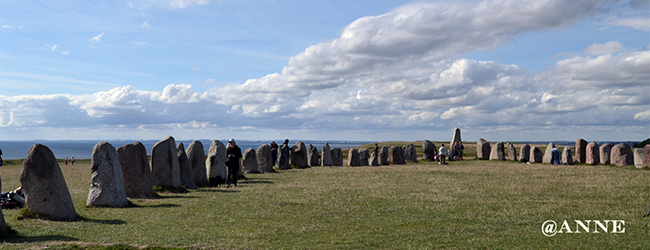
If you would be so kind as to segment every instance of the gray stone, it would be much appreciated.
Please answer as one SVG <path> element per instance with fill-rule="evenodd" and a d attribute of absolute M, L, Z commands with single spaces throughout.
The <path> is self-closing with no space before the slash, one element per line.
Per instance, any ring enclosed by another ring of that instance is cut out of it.
<path fill-rule="evenodd" d="M 413 144 L 409 144 L 405 146 L 404 151 L 404 160 L 406 163 L 411 162 L 416 163 L 418 162 L 417 157 L 417 155 L 415 147 Z"/>
<path fill-rule="evenodd" d="M 331 151 L 333 166 L 343 166 L 343 156 L 341 148 L 332 148 Z"/>
<path fill-rule="evenodd" d="M 291 151 L 290 147 L 287 145 L 283 144 L 279 146 L 277 154 L 277 165 L 280 170 L 284 170 L 291 169 L 290 161 L 289 161 L 291 153 L 290 151 Z"/>
<path fill-rule="evenodd" d="M 600 161 L 602 164 L 609 165 L 611 164 L 610 156 L 611 154 L 611 150 L 614 145 L 610 143 L 605 143 L 599 147 L 599 155 Z"/>
<path fill-rule="evenodd" d="M 393 146 L 391 146 L 388 151 L 388 156 L 390 164 L 394 164 L 398 165 L 405 164 L 403 157 L 404 156 L 403 151 L 401 147 Z"/>
<path fill-rule="evenodd" d="M 117 154 L 122 168 L 125 190 L 127 198 L 142 199 L 151 199 L 156 197 L 152 188 L 153 184 L 150 164 L 147 155 L 146 147 L 140 142 L 135 142 L 135 143 L 124 145 L 117 149 Z"/>
<path fill-rule="evenodd" d="M 20 178 L 21 185 L 25 196 L 26 204 L 29 210 L 44 218 L 56 221 L 72 221 L 77 219 L 77 215 L 67 186 L 59 165 L 52 151 L 46 146 L 39 144 L 35 144 L 30 149 L 24 162 Z"/>
<path fill-rule="evenodd" d="M 301 141 L 297 141 L 292 148 L 292 150 L 290 158 L 290 164 L 296 166 L 300 168 L 304 168 L 309 167 L 307 158 L 308 154 L 305 144 Z"/>
<path fill-rule="evenodd" d="M 361 148 L 358 150 L 359 156 L 360 167 L 361 166 L 368 166 L 369 164 L 369 155 L 370 157 L 369 150 L 366 148 Z"/>
<path fill-rule="evenodd" d="M 620 143 L 616 145 L 612 148 L 612 149 L 610 157 L 611 163 L 617 166 L 621 167 L 626 166 L 630 166 L 634 165 L 634 163 L 633 154 L 629 145 L 624 143 Z"/>
<path fill-rule="evenodd" d="M 540 149 L 535 146 L 532 146 L 530 150 L 530 154 L 529 159 L 531 163 L 542 163 L 543 158 L 543 154 Z"/>
<path fill-rule="evenodd" d="M 205 187 L 209 186 L 207 171 L 205 163 L 206 163 L 205 153 L 203 144 L 200 141 L 196 140 L 190 144 L 186 150 L 187 157 L 191 167 L 193 175 L 193 179 L 196 185 L 200 187 Z"/>
<path fill-rule="evenodd" d="M 213 140 L 211 144 L 208 152 L 208 156 L 206 160 L 206 169 L 209 182 L 211 186 L 218 186 L 225 183 L 227 175 L 227 168 L 225 163 L 228 159 L 226 153 L 226 147 L 221 141 L 217 140 Z"/>
<path fill-rule="evenodd" d="M 497 160 L 504 161 L 506 160 L 505 153 L 504 143 L 502 142 L 498 142 L 492 148 L 490 154 L 490 160 Z"/>
<path fill-rule="evenodd" d="M 260 173 L 275 172 L 273 168 L 274 165 L 272 157 L 271 149 L 270 145 L 266 144 L 259 146 L 256 151 L 256 159 L 258 166 L 258 170 Z"/>
<path fill-rule="evenodd" d="M 254 148 L 247 148 L 244 152 L 242 158 L 242 164 L 243 168 L 242 171 L 247 174 L 252 173 L 259 173 L 260 171 L 259 172 L 260 167 L 257 160 L 257 154 Z"/>
<path fill-rule="evenodd" d="M 317 148 L 310 144 L 308 147 L 307 151 L 308 151 L 307 157 L 309 166 L 311 167 L 320 166 L 320 157 Z"/>
<path fill-rule="evenodd" d="M 563 152 L 562 151 L 561 162 L 562 164 L 573 165 L 574 163 L 573 161 L 571 147 L 569 146 L 565 146 Z"/>
<path fill-rule="evenodd" d="M 1 208 L 0 210 L 0 238 L 5 238 L 10 235 L 8 235 L 8 231 L 5 219 Z M 0 180 L 0 191 L 2 187 Z"/>
<path fill-rule="evenodd" d="M 382 165 L 388 165 L 390 164 L 389 159 L 389 150 L 387 146 L 383 146 L 380 151 L 379 158 L 379 164 Z"/>
<path fill-rule="evenodd" d="M 192 169 L 189 162 L 189 159 L 186 153 L 183 142 L 179 142 L 177 145 L 177 155 L 179 164 L 181 181 L 181 185 L 189 189 L 198 189 L 198 188 L 193 179 L 193 174 Z"/>
<path fill-rule="evenodd" d="M 482 138 L 480 138 L 477 142 L 477 148 L 476 152 L 478 160 L 479 159 L 487 160 L 491 159 L 489 157 L 491 153 L 491 150 L 489 142 Z"/>
<path fill-rule="evenodd" d="M 324 166 L 332 166 L 333 164 L 331 149 L 329 143 L 325 143 L 322 147 L 322 156 L 321 165 Z"/>
<path fill-rule="evenodd" d="M 577 139 L 575 145 L 575 157 L 574 162 L 577 163 L 584 164 L 586 161 L 586 150 L 587 142 L 583 139 Z"/>
<path fill-rule="evenodd" d="M 449 146 L 450 150 L 454 148 L 453 147 L 456 142 L 460 143 L 462 141 L 461 138 L 461 130 L 457 127 L 454 128 L 454 133 L 450 142 Z"/>
<path fill-rule="evenodd" d="M 153 146 L 152 155 L 151 171 L 153 179 L 153 185 L 162 186 L 181 187 L 180 167 L 178 161 L 176 145 L 173 137 L 170 136 L 160 141 Z"/>
<path fill-rule="evenodd" d="M 646 145 L 645 144 L 643 151 L 644 152 L 643 157 L 643 167 L 650 167 L 650 144 Z"/>
<path fill-rule="evenodd" d="M 379 166 L 378 153 L 380 152 L 374 151 L 371 155 L 369 161 L 369 165 L 372 166 Z"/>
<path fill-rule="evenodd" d="M 91 185 L 86 204 L 87 206 L 108 207 L 113 207 L 122 208 L 128 206 L 128 202 L 125 189 L 124 176 L 120 162 L 115 148 L 110 143 L 104 142 L 99 142 L 94 146 L 91 161 Z"/>
<path fill-rule="evenodd" d="M 359 155 L 357 150 L 353 148 L 350 148 L 348 154 L 348 156 L 347 165 L 353 167 L 357 166 L 361 166 L 360 164 Z"/>
<path fill-rule="evenodd" d="M 545 150 L 542 161 L 544 163 L 550 164 L 552 159 L 552 149 L 556 147 L 556 145 L 552 142 L 548 144 Z"/>
<path fill-rule="evenodd" d="M 506 159 L 509 160 L 514 161 L 518 161 L 516 149 L 514 145 L 515 144 L 509 143 L 506 144 L 507 155 Z"/>
<path fill-rule="evenodd" d="M 520 157 L 519 157 L 521 162 L 530 162 L 530 145 L 526 144 L 524 144 L 520 149 Z"/>
<path fill-rule="evenodd" d="M 428 140 L 424 140 L 422 145 L 423 151 L 423 159 L 431 161 L 435 161 L 435 155 L 437 155 L 437 149 L 435 145 L 435 144 Z"/>
<path fill-rule="evenodd" d="M 643 164 L 644 150 L 643 148 L 634 148 L 633 150 L 634 162 L 634 166 L 637 168 L 643 168 Z"/>
<path fill-rule="evenodd" d="M 596 165 L 600 163 L 600 158 L 599 147 L 597 143 L 592 141 L 586 147 L 586 155 L 585 164 L 594 165 Z"/>

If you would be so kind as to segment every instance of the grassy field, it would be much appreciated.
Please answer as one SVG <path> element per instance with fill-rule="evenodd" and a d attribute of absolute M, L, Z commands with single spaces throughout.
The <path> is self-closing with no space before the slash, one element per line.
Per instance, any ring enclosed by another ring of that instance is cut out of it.
<path fill-rule="evenodd" d="M 650 204 L 650 170 L 631 167 L 622 168 L 609 166 L 557 166 L 508 162 L 470 160 L 442 166 L 428 161 L 408 165 L 373 167 L 323 167 L 289 170 L 277 173 L 250 175 L 236 188 L 207 188 L 185 194 L 162 193 L 162 198 L 153 200 L 132 200 L 136 207 L 120 209 L 84 207 L 90 185 L 90 161 L 78 161 L 75 166 L 61 165 L 77 211 L 83 219 L 75 222 L 56 222 L 33 219 L 17 220 L 19 210 L 3 210 L 6 222 L 19 234 L 0 244 L 1 249 L 41 248 L 54 244 L 132 244 L 138 246 L 176 247 L 192 249 L 206 248 L 245 249 L 427 249 L 450 248 L 455 249 L 478 248 L 622 248 L 641 249 L 649 246 L 650 232 L 643 217 Z M 546 238 L 541 231 L 542 223 L 547 220 L 625 220 L 625 234 L 561 234 Z M 20 161 L 12 161 L 0 169 L 3 193 L 20 185 L 18 177 L 22 167 Z"/>

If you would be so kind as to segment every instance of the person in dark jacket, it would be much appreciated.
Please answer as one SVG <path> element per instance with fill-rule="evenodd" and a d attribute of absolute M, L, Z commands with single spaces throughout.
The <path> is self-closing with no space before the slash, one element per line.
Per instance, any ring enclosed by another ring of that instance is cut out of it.
<path fill-rule="evenodd" d="M 232 182 L 236 188 L 237 184 L 237 179 L 239 168 L 239 160 L 242 156 L 241 150 L 236 144 L 235 139 L 230 139 L 228 143 L 226 148 L 226 152 L 228 159 L 226 163 L 228 170 L 227 178 L 226 180 L 227 184 L 227 188 L 229 188 Z"/>

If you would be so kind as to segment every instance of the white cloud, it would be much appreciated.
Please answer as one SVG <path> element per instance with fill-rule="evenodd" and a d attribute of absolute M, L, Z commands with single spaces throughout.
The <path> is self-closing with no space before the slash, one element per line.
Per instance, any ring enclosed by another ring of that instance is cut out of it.
<path fill-rule="evenodd" d="M 136 45 L 146 45 L 146 42 L 143 42 L 133 41 L 133 44 Z"/>
<path fill-rule="evenodd" d="M 100 41 L 101 37 L 105 34 L 104 33 L 103 31 L 102 33 L 94 37 L 90 38 L 92 39 L 87 40 L 92 43 L 100 43 Z"/>
<path fill-rule="evenodd" d="M 191 70 L 194 71 L 198 71 L 201 70 L 197 67 L 191 67 Z"/>
<path fill-rule="evenodd" d="M 625 47 L 618 41 L 612 41 L 602 44 L 596 43 L 592 44 L 585 49 L 584 53 L 593 55 L 611 53 L 620 51 L 625 50 Z"/>
<path fill-rule="evenodd" d="M 144 21 L 140 27 L 145 28 L 150 28 L 151 26 L 151 25 L 147 23 L 149 22 Z"/>
<path fill-rule="evenodd" d="M 134 0 L 127 2 L 128 6 L 133 9 L 145 9 L 151 7 L 171 8 L 175 8 L 182 9 L 188 7 L 201 5 L 205 5 L 209 4 L 209 0 Z"/>
<path fill-rule="evenodd" d="M 51 47 L 52 52 L 53 51 L 57 49 L 59 46 L 60 45 L 56 44 L 52 46 Z"/>
<path fill-rule="evenodd" d="M 634 115 L 634 119 L 637 120 L 642 121 L 646 121 L 646 122 L 650 121 L 650 110 L 645 110 L 647 111 L 640 112 Z"/>
<path fill-rule="evenodd" d="M 4 25 L 3 24 L 2 29 L 13 29 L 13 26 L 11 25 Z"/>
<path fill-rule="evenodd" d="M 62 50 L 61 55 L 69 55 L 69 51 L 63 51 Z"/>
<path fill-rule="evenodd" d="M 646 17 L 635 17 L 631 18 L 621 18 L 611 19 L 606 22 L 607 24 L 611 25 L 620 26 L 624 26 L 629 27 L 640 30 L 649 31 L 650 29 L 650 18 Z"/>

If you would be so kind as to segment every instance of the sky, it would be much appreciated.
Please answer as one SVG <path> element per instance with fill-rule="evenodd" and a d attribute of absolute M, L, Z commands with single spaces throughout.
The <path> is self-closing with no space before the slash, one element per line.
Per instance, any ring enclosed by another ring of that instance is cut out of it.
<path fill-rule="evenodd" d="M 278 139 L 376 141 L 413 140 L 450 140 L 455 126 L 461 128 L 463 140 L 514 141 L 573 141 L 581 137 L 589 141 L 640 141 L 650 137 L 650 9 L 648 0 L 548 0 L 420 1 L 381 0 L 364 1 L 220 0 L 24 1 L 0 0 L 0 140 L 74 140 L 161 139 L 169 135 L 179 139 L 225 139 L 265 140 Z"/>

